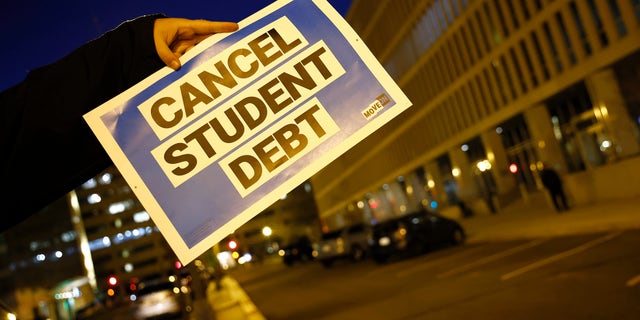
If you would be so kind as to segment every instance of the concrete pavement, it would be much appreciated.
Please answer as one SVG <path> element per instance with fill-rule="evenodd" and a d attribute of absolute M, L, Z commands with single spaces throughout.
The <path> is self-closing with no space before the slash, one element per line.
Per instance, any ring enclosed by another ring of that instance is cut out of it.
<path fill-rule="evenodd" d="M 640 195 L 636 197 L 576 206 L 565 212 L 557 214 L 545 193 L 540 192 L 529 196 L 526 201 L 521 199 L 502 209 L 498 213 L 490 215 L 475 215 L 471 217 L 458 219 L 466 231 L 468 243 L 490 241 L 560 236 L 565 235 L 629 229 L 640 229 Z M 221 280 L 219 289 L 213 281 L 207 289 L 207 297 L 217 320 L 265 320 L 263 316 L 237 282 L 231 276 L 226 276 Z"/>

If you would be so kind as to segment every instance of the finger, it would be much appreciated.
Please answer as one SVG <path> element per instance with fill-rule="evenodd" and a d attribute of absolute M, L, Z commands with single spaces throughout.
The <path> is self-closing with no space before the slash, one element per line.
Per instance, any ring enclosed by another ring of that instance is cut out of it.
<path fill-rule="evenodd" d="M 172 69 L 177 70 L 182 66 L 179 60 L 179 56 L 176 56 L 165 40 L 160 38 L 159 36 L 154 37 L 156 48 L 158 55 L 163 62 Z"/>
<path fill-rule="evenodd" d="M 190 20 L 188 25 L 196 34 L 201 35 L 209 35 L 217 33 L 230 32 L 238 30 L 239 27 L 237 23 L 233 22 L 225 22 L 202 20 Z"/>

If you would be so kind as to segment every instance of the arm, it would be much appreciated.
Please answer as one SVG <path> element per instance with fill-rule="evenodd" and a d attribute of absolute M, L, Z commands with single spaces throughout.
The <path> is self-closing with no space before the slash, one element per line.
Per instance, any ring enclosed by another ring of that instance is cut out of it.
<path fill-rule="evenodd" d="M 23 220 L 99 173 L 111 164 L 109 157 L 82 118 L 85 113 L 107 101 L 161 68 L 166 63 L 175 69 L 179 68 L 179 57 L 194 45 L 213 33 L 237 30 L 236 23 L 218 23 L 195 20 L 168 18 L 158 15 L 151 15 L 125 22 L 102 36 L 78 48 L 57 62 L 31 71 L 23 82 L 0 94 L 1 123 L 0 146 L 3 151 L 0 168 L 6 192 L 0 193 L 1 203 L 4 207 L 0 227 L 1 231 Z"/>

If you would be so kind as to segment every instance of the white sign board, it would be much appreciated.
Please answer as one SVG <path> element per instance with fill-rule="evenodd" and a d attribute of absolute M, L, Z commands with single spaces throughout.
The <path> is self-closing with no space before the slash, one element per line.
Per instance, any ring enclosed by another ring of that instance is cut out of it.
<path fill-rule="evenodd" d="M 196 46 L 182 58 L 183 67 L 178 72 L 166 67 L 113 99 L 86 114 L 85 119 L 180 260 L 186 264 L 207 250 L 373 132 L 410 106 L 410 102 L 338 12 L 325 0 L 279 0 L 239 23 L 241 28 L 234 33 L 214 35 Z"/>

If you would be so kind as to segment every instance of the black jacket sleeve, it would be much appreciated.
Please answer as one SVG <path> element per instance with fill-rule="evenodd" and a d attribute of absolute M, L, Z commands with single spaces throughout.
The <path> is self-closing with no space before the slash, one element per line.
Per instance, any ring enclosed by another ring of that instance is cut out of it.
<path fill-rule="evenodd" d="M 156 52 L 153 37 L 153 23 L 161 15 L 149 15 L 125 22 L 114 29 L 78 48 L 57 62 L 31 71 L 24 81 L 0 94 L 1 135 L 0 140 L 3 155 L 1 161 L 2 181 L 5 185 L 1 193 L 2 217 L 0 221 L 0 231 L 18 223 L 99 173 L 113 163 L 82 117 L 87 112 L 107 101 L 161 68 L 163 64 Z"/>

